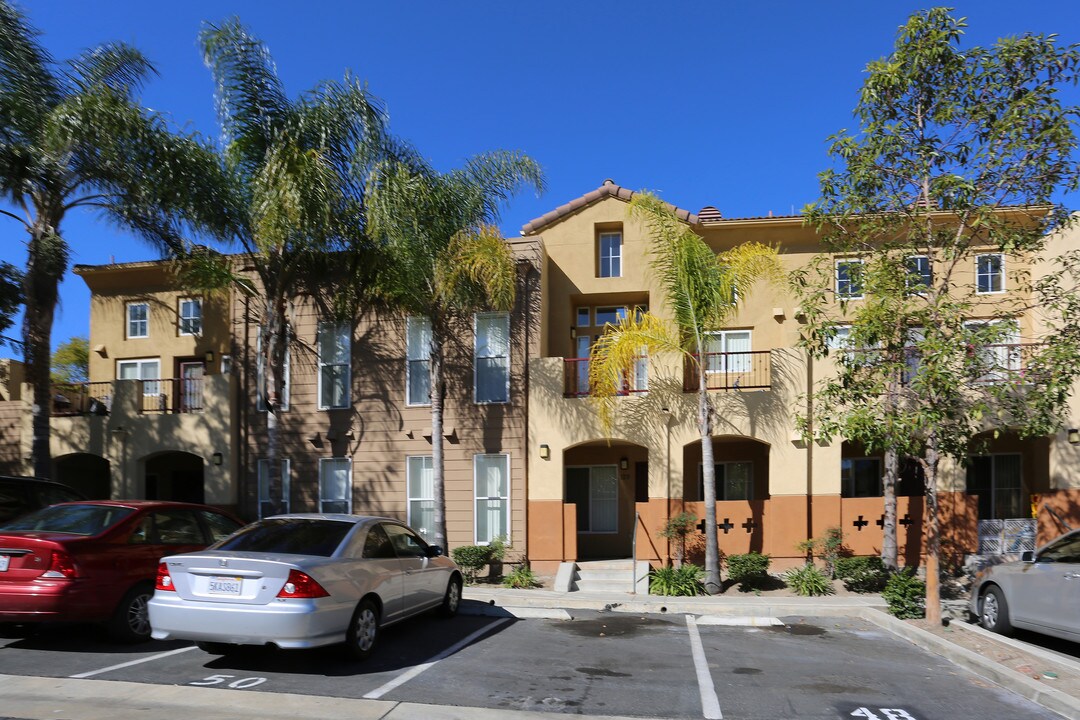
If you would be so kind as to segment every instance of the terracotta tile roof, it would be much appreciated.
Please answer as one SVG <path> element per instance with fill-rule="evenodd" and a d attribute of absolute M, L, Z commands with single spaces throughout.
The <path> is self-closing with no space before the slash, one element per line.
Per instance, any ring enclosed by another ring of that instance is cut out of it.
<path fill-rule="evenodd" d="M 591 204 L 609 197 L 614 197 L 628 202 L 636 192 L 618 185 L 608 178 L 600 187 L 553 210 L 533 220 L 522 227 L 521 234 L 526 235 L 532 234 L 553 223 Z M 669 204 L 679 218 L 691 224 L 698 224 L 698 217 L 691 212 Z"/>

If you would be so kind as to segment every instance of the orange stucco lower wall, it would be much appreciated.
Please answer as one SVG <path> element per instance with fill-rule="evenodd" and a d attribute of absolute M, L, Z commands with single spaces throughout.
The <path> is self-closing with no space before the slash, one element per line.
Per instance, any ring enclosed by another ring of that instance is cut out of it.
<path fill-rule="evenodd" d="M 1047 543 L 1072 529 L 1080 528 L 1080 489 L 1068 489 L 1039 494 L 1034 496 L 1037 509 L 1037 518 L 1038 526 L 1036 543 L 1040 546 Z"/>

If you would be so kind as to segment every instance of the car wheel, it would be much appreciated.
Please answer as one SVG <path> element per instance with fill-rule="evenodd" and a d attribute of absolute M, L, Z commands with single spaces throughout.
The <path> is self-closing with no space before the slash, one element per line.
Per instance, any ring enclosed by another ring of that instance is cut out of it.
<path fill-rule="evenodd" d="M 196 646 L 201 650 L 207 653 L 222 656 L 237 653 L 241 646 L 226 643 L 203 641 L 196 641 Z"/>
<path fill-rule="evenodd" d="M 439 609 L 439 613 L 444 617 L 450 618 L 456 615 L 460 605 L 462 594 L 462 580 L 460 576 L 455 575 L 450 578 L 442 604 Z"/>
<path fill-rule="evenodd" d="M 1012 629 L 1008 614 L 1008 606 L 1003 593 L 999 587 L 991 585 L 983 595 L 980 608 L 980 625 L 986 629 L 1001 634 L 1009 634 Z"/>
<path fill-rule="evenodd" d="M 378 609 L 373 601 L 369 599 L 363 599 L 355 611 L 347 633 L 346 648 L 348 655 L 356 660 L 363 660 L 370 656 L 374 649 L 378 639 L 380 627 L 380 621 Z"/>
<path fill-rule="evenodd" d="M 148 603 L 153 593 L 153 587 L 147 584 L 137 586 L 128 591 L 117 606 L 108 628 L 111 636 L 116 640 L 130 643 L 143 642 L 150 639 L 151 631 L 148 609 Z"/>

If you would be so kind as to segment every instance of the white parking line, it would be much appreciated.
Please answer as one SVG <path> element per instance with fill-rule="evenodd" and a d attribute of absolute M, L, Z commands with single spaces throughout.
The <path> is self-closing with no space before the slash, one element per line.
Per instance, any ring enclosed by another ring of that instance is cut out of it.
<path fill-rule="evenodd" d="M 189 646 L 131 661 L 88 672 L 69 676 L 68 677 L 76 679 L 83 679 L 115 670 L 124 668 L 144 663 L 190 651 L 196 649 L 196 646 Z"/>
<path fill-rule="evenodd" d="M 722 720 L 723 717 L 709 669 L 695 618 L 691 615 L 686 615 L 686 622 L 691 643 L 692 655 L 694 661 L 703 711 L 703 717 L 707 720 Z"/>
<path fill-rule="evenodd" d="M 492 631 L 498 627 L 510 621 L 513 618 L 504 618 L 479 629 L 457 643 L 437 654 L 425 663 L 413 667 L 382 686 L 364 695 L 364 699 L 378 699 L 389 692 L 419 675 L 442 660 L 475 641 L 478 638 Z"/>

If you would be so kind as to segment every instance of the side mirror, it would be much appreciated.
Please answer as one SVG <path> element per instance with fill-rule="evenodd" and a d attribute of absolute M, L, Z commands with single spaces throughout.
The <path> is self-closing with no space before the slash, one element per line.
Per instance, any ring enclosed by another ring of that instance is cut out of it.
<path fill-rule="evenodd" d="M 1035 557 L 1033 551 L 1022 551 L 1020 561 L 1030 563 L 1034 562 Z"/>
<path fill-rule="evenodd" d="M 426 556 L 429 557 L 434 557 L 443 556 L 445 553 L 444 549 L 440 546 L 436 545 L 427 545 Z"/>

